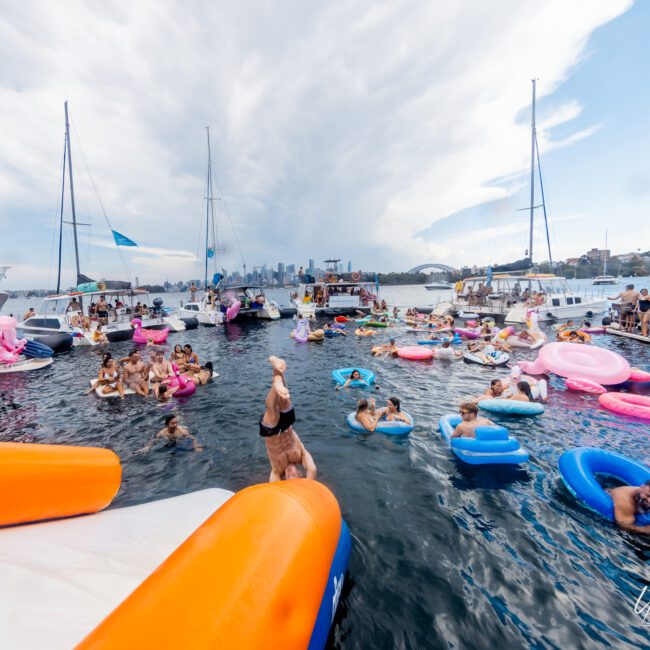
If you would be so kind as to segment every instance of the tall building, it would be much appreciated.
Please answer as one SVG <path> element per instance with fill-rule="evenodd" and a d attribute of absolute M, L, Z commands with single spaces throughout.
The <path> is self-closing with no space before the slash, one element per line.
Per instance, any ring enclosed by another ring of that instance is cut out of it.
<path fill-rule="evenodd" d="M 348 273 L 352 273 L 352 262 L 350 261 L 348 261 L 347 267 L 347 271 Z"/>
<path fill-rule="evenodd" d="M 605 249 L 592 248 L 586 255 L 588 259 L 592 262 L 603 262 L 610 259 L 610 249 L 604 250 Z"/>
<path fill-rule="evenodd" d="M 339 262 L 338 265 L 338 272 L 339 274 L 343 273 L 343 263 Z"/>
<path fill-rule="evenodd" d="M 295 264 L 290 264 L 286 266 L 286 271 L 288 275 L 292 277 L 295 275 L 296 271 L 296 269 Z"/>
<path fill-rule="evenodd" d="M 314 261 L 313 259 L 309 259 L 309 271 L 312 276 L 315 269 Z"/>

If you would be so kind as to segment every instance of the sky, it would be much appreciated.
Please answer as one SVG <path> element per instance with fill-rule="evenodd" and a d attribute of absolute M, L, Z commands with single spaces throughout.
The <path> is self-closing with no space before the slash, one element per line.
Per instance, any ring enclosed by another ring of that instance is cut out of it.
<path fill-rule="evenodd" d="M 531 79 L 537 78 L 537 123 L 553 259 L 564 259 L 604 245 L 606 228 L 613 253 L 650 249 L 649 83 L 647 27 L 650 4 L 625 0 L 497 0 L 481 4 L 470 0 L 279 2 L 65 1 L 60 3 L 0 0 L 0 264 L 12 267 L 3 285 L 11 288 L 50 287 L 55 285 L 64 129 L 63 101 L 69 100 L 76 204 L 79 229 L 81 271 L 92 278 L 139 279 L 140 284 L 202 277 L 205 221 L 206 126 L 210 127 L 219 242 L 215 263 L 229 271 L 280 262 L 303 264 L 336 256 L 362 270 L 403 271 L 424 263 L 484 265 L 522 258 L 527 245 L 529 192 Z M 71 227 L 63 226 L 63 286 L 75 282 Z M 533 258 L 548 259 L 539 209 Z M 140 246 L 116 250 L 106 221 Z M 65 221 L 70 219 L 69 190 L 66 186 Z"/>

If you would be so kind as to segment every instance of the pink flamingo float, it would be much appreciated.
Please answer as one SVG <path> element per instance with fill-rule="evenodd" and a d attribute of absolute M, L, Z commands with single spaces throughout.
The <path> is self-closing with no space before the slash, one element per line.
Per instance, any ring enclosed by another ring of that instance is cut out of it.
<path fill-rule="evenodd" d="M 181 374 L 178 367 L 175 363 L 172 363 L 172 367 L 175 376 L 165 380 L 166 384 L 171 387 L 178 386 L 178 390 L 174 392 L 173 396 L 176 397 L 190 396 L 196 391 L 196 385 L 186 376 Z"/>
<path fill-rule="evenodd" d="M 27 339 L 17 339 L 16 334 L 16 319 L 9 316 L 0 316 L 0 363 L 14 363 L 19 360 L 21 354 L 27 342 Z"/>
<path fill-rule="evenodd" d="M 133 342 L 145 344 L 150 341 L 156 344 L 162 344 L 166 342 L 169 332 L 169 328 L 165 328 L 161 330 L 143 329 L 141 319 L 136 318 L 131 321 L 131 326 L 135 328 L 133 338 Z"/>

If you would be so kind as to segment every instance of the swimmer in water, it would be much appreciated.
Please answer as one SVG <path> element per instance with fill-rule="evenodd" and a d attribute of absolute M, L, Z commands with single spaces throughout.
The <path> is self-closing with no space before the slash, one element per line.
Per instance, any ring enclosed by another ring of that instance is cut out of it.
<path fill-rule="evenodd" d="M 165 427 L 158 432 L 150 441 L 147 445 L 136 453 L 145 453 L 149 451 L 157 439 L 161 439 L 166 440 L 165 446 L 174 446 L 182 440 L 192 440 L 193 450 L 199 452 L 203 451 L 203 448 L 194 436 L 185 427 L 178 425 L 178 421 L 176 416 L 170 414 L 165 417 Z"/>
<path fill-rule="evenodd" d="M 399 421 L 407 423 L 410 423 L 408 416 L 401 411 L 401 403 L 398 397 L 389 397 L 387 401 L 387 406 L 381 409 L 376 412 L 379 418 L 383 418 L 388 421 Z"/>
<path fill-rule="evenodd" d="M 608 490 L 614 505 L 614 516 L 616 524 L 622 529 L 631 532 L 650 535 L 650 525 L 639 526 L 635 524 L 635 515 L 645 515 L 650 513 L 650 479 L 639 486 L 624 486 L 613 488 Z"/>
<path fill-rule="evenodd" d="M 367 399 L 363 398 L 358 401 L 355 417 L 358 423 L 366 430 L 371 432 L 375 431 L 378 422 L 380 417 L 375 410 L 375 399 Z"/>
<path fill-rule="evenodd" d="M 447 360 L 451 360 L 460 359 L 462 356 L 462 352 L 459 350 L 454 350 L 451 346 L 451 341 L 447 339 L 443 341 L 443 342 L 440 348 L 434 351 L 434 355 L 436 359 Z"/>
<path fill-rule="evenodd" d="M 499 379 L 493 379 L 490 384 L 490 387 L 485 390 L 485 392 L 474 400 L 475 402 L 479 402 L 485 399 L 498 399 L 504 397 L 505 391 L 502 381 Z"/>
<path fill-rule="evenodd" d="M 467 438 L 476 438 L 475 431 L 478 427 L 489 426 L 494 424 L 491 420 L 482 417 L 478 417 L 478 406 L 472 402 L 466 402 L 460 405 L 459 412 L 463 421 L 457 425 L 450 438 L 466 437 Z"/>
<path fill-rule="evenodd" d="M 267 452 L 271 466 L 269 482 L 301 477 L 300 471 L 297 466 L 301 463 L 305 470 L 307 478 L 316 479 L 317 469 L 312 457 L 306 449 L 293 428 L 295 421 L 295 413 L 284 375 L 286 371 L 286 361 L 272 355 L 269 359 L 273 373 L 272 382 L 265 401 L 265 410 L 259 422 L 259 434 L 265 440 Z"/>
<path fill-rule="evenodd" d="M 372 348 L 371 352 L 373 356 L 393 356 L 397 355 L 399 349 L 395 341 L 395 337 L 390 337 L 388 344 L 383 344 Z"/>

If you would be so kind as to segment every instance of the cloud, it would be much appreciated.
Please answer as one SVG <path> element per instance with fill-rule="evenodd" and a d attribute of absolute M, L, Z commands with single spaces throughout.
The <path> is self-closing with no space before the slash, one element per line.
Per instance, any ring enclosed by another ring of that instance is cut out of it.
<path fill-rule="evenodd" d="M 539 77 L 539 97 L 551 95 L 581 61 L 591 32 L 630 7 L 628 0 L 584 0 L 571 3 L 510 0 L 499 4 L 400 2 L 247 3 L 79 2 L 29 2 L 6 4 L 0 19 L 0 129 L 4 138 L 0 158 L 0 256 L 9 259 L 24 237 L 23 228 L 40 228 L 33 245 L 49 256 L 53 207 L 57 204 L 63 141 L 63 99 L 69 99 L 73 126 L 73 151 L 80 218 L 93 222 L 93 232 L 105 227 L 93 185 L 93 180 L 113 226 L 155 253 L 130 257 L 134 275 L 150 283 L 162 279 L 150 255 L 162 255 L 161 266 L 169 265 L 169 250 L 197 251 L 204 226 L 206 150 L 205 125 L 211 125 L 213 165 L 225 198 L 216 204 L 223 247 L 219 266 L 241 269 L 241 258 L 226 208 L 248 264 L 318 260 L 335 254 L 363 268 L 398 269 L 435 258 L 453 259 L 457 251 L 417 235 L 433 223 L 469 207 L 506 198 L 512 188 L 493 184 L 496 178 L 516 177 L 526 163 L 516 158 L 527 142 L 527 122 L 519 119 L 530 103 L 530 77 Z M 581 106 L 576 100 L 557 107 L 540 126 L 541 134 L 580 115 Z M 185 253 L 172 265 L 179 278 L 195 277 L 200 261 Z M 595 131 L 589 126 L 549 146 L 565 146 Z M 111 266 L 110 258 L 101 254 L 93 263 Z"/>

